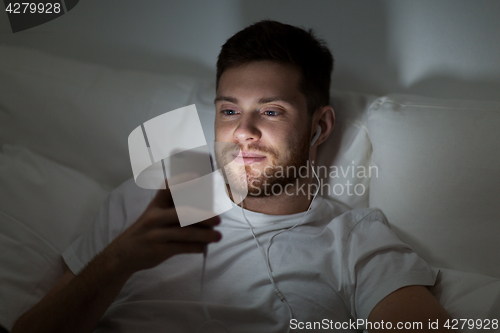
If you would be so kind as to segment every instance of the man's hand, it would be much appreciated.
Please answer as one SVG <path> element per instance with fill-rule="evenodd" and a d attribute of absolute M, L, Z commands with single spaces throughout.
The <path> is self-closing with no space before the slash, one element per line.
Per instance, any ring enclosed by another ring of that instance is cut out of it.
<path fill-rule="evenodd" d="M 181 227 L 179 222 L 168 185 L 166 190 L 159 190 L 155 197 L 138 220 L 129 227 L 105 249 L 106 254 L 113 260 L 118 260 L 119 266 L 131 274 L 137 271 L 154 267 L 176 254 L 185 253 L 201 253 L 206 245 L 211 242 L 218 242 L 221 238 L 221 234 L 212 228 L 220 223 L 220 218 L 217 216 L 189 226 Z"/>
<path fill-rule="evenodd" d="M 159 190 L 157 194 L 140 217 L 99 254 L 76 276 L 68 269 L 64 275 L 42 300 L 30 310 L 21 316 L 13 327 L 12 332 L 47 333 L 57 332 L 86 333 L 92 332 L 100 319 L 132 274 L 137 271 L 154 267 L 176 254 L 203 252 L 204 246 L 209 243 L 220 240 L 221 235 L 212 228 L 220 222 L 218 216 L 187 227 L 180 227 L 170 192 L 167 185 L 167 190 Z"/>

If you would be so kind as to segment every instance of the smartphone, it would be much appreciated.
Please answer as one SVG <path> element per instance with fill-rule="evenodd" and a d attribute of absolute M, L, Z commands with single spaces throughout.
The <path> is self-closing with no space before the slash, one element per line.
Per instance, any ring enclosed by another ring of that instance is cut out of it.
<path fill-rule="evenodd" d="M 167 176 L 167 180 L 173 179 L 177 176 L 188 173 L 195 173 L 198 175 L 192 179 L 186 178 L 182 184 L 169 184 L 174 202 L 176 207 L 187 206 L 203 211 L 213 212 L 213 168 L 211 156 L 207 150 L 199 147 L 194 149 L 181 151 L 174 151 L 169 159 Z M 203 215 L 192 216 L 187 220 L 183 221 L 181 213 L 177 210 L 181 224 L 182 226 L 199 222 L 205 219 L 197 220 L 203 217 Z"/>

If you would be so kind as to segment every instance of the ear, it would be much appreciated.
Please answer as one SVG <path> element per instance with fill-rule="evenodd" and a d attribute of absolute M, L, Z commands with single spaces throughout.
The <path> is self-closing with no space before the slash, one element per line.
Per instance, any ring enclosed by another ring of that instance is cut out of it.
<path fill-rule="evenodd" d="M 312 135 L 314 136 L 317 127 L 320 126 L 321 130 L 321 133 L 316 140 L 312 146 L 317 146 L 323 142 L 328 138 L 334 127 L 335 121 L 335 114 L 332 106 L 329 105 L 318 108 L 315 112 L 313 116 L 312 127 Z M 311 136 L 311 141 L 313 138 Z"/>

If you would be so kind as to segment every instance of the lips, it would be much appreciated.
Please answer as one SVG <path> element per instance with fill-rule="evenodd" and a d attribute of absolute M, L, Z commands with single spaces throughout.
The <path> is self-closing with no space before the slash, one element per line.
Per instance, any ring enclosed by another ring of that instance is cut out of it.
<path fill-rule="evenodd" d="M 242 153 L 237 155 L 233 153 L 232 156 L 233 156 L 236 163 L 245 164 L 245 165 L 254 163 L 261 162 L 267 158 L 266 156 L 261 154 L 248 152 L 240 152 Z"/>

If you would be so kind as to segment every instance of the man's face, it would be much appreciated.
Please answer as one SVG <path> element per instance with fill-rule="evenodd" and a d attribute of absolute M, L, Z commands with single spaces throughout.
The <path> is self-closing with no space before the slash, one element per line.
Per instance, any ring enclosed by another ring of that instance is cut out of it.
<path fill-rule="evenodd" d="M 234 150 L 228 149 L 216 152 L 216 158 L 219 166 L 225 165 L 233 159 L 236 163 L 245 164 L 245 174 L 241 173 L 242 168 L 230 168 L 225 172 L 230 181 L 237 189 L 247 185 L 249 196 L 264 196 L 274 184 L 284 185 L 294 182 L 300 166 L 307 164 L 309 149 L 309 138 L 311 133 L 305 96 L 299 91 L 300 71 L 294 67 L 269 61 L 258 61 L 228 69 L 220 76 L 216 100 L 215 137 L 217 142 L 229 142 L 239 145 L 243 158 L 234 158 Z"/>

